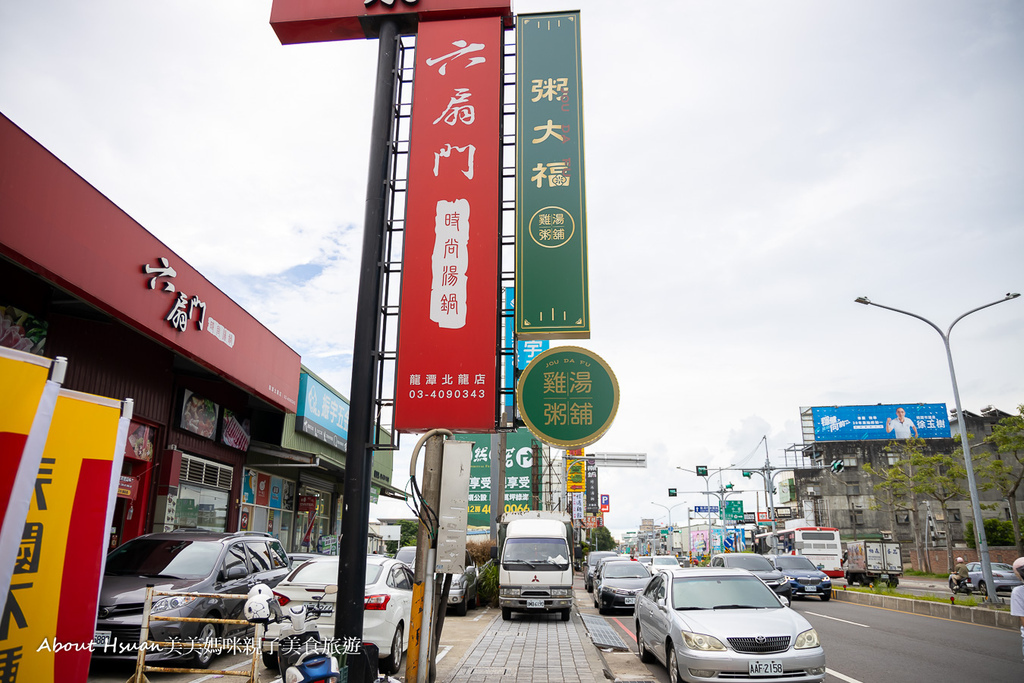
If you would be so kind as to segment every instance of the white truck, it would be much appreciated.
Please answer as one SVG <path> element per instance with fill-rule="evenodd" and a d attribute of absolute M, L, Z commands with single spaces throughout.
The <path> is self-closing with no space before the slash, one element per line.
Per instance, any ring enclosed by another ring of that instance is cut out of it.
<path fill-rule="evenodd" d="M 499 564 L 499 599 L 503 620 L 511 620 L 513 612 L 559 612 L 563 621 L 569 621 L 573 599 L 573 577 L 567 525 L 560 518 L 542 518 L 536 513 L 537 517 L 514 518 L 503 525 L 504 535 Z"/>
<path fill-rule="evenodd" d="M 891 587 L 897 587 L 903 568 L 900 544 L 892 541 L 852 541 L 847 544 L 846 558 L 843 565 L 845 578 L 848 584 L 858 583 L 862 585 L 866 585 L 880 581 L 887 583 Z"/>

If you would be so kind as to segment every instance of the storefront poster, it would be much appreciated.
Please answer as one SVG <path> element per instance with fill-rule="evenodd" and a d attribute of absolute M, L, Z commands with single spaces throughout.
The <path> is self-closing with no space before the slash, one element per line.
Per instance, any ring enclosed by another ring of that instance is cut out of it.
<path fill-rule="evenodd" d="M 280 509 L 282 506 L 282 486 L 283 480 L 279 477 L 272 477 L 270 479 L 270 492 L 269 505 L 270 507 Z"/>
<path fill-rule="evenodd" d="M 529 511 L 533 506 L 534 445 L 540 445 L 528 430 L 521 429 L 506 435 L 505 468 L 505 512 Z M 494 484 L 491 479 L 491 434 L 481 435 L 455 435 L 456 440 L 471 441 L 474 445 L 471 466 L 467 520 L 469 526 L 490 526 L 491 490 Z"/>
<path fill-rule="evenodd" d="M 255 493 L 257 488 L 258 474 L 256 471 L 250 469 L 246 469 L 243 483 L 242 498 L 242 503 L 251 504 L 255 503 Z"/>
<path fill-rule="evenodd" d="M 220 406 L 212 401 L 196 394 L 185 388 L 183 395 L 179 427 L 184 430 L 208 439 L 213 439 L 216 432 L 218 418 L 220 410 Z"/>
<path fill-rule="evenodd" d="M 252 507 L 247 505 L 241 507 L 239 529 L 242 531 L 247 531 L 251 530 Z"/>
<path fill-rule="evenodd" d="M 34 489 L 34 502 L 26 518 L 21 543 L 21 553 L 12 578 L 5 625 L 18 626 L 4 630 L 0 650 L 20 660 L 16 669 L 5 671 L 5 682 L 84 683 L 88 675 L 91 654 L 87 648 L 59 648 L 55 645 L 92 643 L 100 584 L 111 519 L 130 419 L 121 417 L 121 401 L 61 389 L 54 412 Z"/>
<path fill-rule="evenodd" d="M 257 486 L 255 494 L 255 501 L 256 505 L 265 506 L 269 506 L 270 496 L 270 476 L 263 473 L 257 473 Z"/>
<path fill-rule="evenodd" d="M 225 408 L 223 413 L 221 432 L 221 442 L 225 445 L 238 450 L 247 451 L 250 441 L 250 420 L 243 416 L 230 410 Z"/>
<path fill-rule="evenodd" d="M 31 314 L 14 307 L 0 305 L 0 347 L 9 348 L 37 355 L 42 355 L 47 337 L 48 323 Z"/>
<path fill-rule="evenodd" d="M 125 454 L 128 457 L 148 462 L 152 460 L 153 456 L 156 428 L 132 421 L 126 447 Z"/>

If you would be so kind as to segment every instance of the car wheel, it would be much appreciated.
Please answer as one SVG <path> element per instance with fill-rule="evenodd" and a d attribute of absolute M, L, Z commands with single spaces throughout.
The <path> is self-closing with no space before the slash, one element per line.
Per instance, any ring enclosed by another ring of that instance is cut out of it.
<path fill-rule="evenodd" d="M 275 671 L 279 669 L 279 664 L 277 655 L 272 652 L 262 652 L 262 659 L 264 666 L 272 671 Z"/>
<path fill-rule="evenodd" d="M 831 591 L 825 591 L 820 596 L 822 601 L 827 601 L 831 599 Z"/>
<path fill-rule="evenodd" d="M 506 607 L 502 607 L 502 618 L 504 621 L 508 621 L 512 620 L 512 612 L 511 608 Z"/>
<path fill-rule="evenodd" d="M 381 670 L 388 675 L 397 674 L 401 666 L 403 657 L 403 627 L 401 622 L 396 629 L 393 638 L 391 646 L 391 654 L 382 660 Z"/>
<path fill-rule="evenodd" d="M 598 606 L 598 610 L 599 614 L 603 615 L 608 613 L 609 609 L 604 606 L 604 604 L 599 602 Z"/>
<path fill-rule="evenodd" d="M 674 646 L 671 641 L 668 641 L 666 645 L 666 667 L 668 671 L 670 683 L 683 683 L 684 680 L 680 674 L 675 651 Z"/>
<path fill-rule="evenodd" d="M 572 611 L 568 608 L 561 610 L 561 620 L 564 621 L 569 621 L 571 612 Z"/>
<path fill-rule="evenodd" d="M 598 608 L 600 607 L 598 595 L 595 591 L 593 598 L 594 607 Z"/>
<path fill-rule="evenodd" d="M 193 665 L 197 668 L 205 669 L 209 666 L 215 655 L 215 650 L 212 648 L 196 648 L 194 654 Z M 211 623 L 207 623 L 203 625 L 196 638 L 197 642 L 213 641 L 217 639 L 218 633 L 216 625 Z M 213 618 L 217 615 L 209 615 Z"/>
<path fill-rule="evenodd" d="M 645 647 L 641 631 L 639 622 L 636 622 L 636 637 L 640 661 L 644 663 L 652 663 L 655 659 L 649 650 Z"/>
<path fill-rule="evenodd" d="M 977 592 L 984 594 L 987 594 L 987 585 L 984 580 L 979 581 Z"/>
<path fill-rule="evenodd" d="M 456 614 L 459 616 L 466 616 L 468 608 L 469 599 L 467 595 L 461 602 L 456 605 Z"/>

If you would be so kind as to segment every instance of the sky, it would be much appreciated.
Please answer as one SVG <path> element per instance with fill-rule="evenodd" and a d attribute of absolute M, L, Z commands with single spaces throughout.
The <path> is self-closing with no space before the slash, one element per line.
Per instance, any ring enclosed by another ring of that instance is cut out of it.
<path fill-rule="evenodd" d="M 621 390 L 617 419 L 590 452 L 647 454 L 647 469 L 602 469 L 601 492 L 611 496 L 606 524 L 617 537 L 646 518 L 680 523 L 687 507 L 705 504 L 704 481 L 677 468 L 783 464 L 785 448 L 801 442 L 800 406 L 955 402 L 941 337 L 920 320 L 853 301 L 860 296 L 921 315 L 944 330 L 961 314 L 1024 288 L 1024 3 L 992 0 L 777 0 L 773 2 L 566 2 L 515 1 L 516 13 L 580 9 L 592 338 L 578 343 L 601 356 L 613 368 Z M 377 42 L 365 40 L 281 46 L 269 24 L 271 0 L 178 0 L 171 2 L 39 0 L 0 4 L 0 110 L 300 353 L 303 363 L 348 397 Z M 950 338 L 963 409 L 977 412 L 988 404 L 1012 413 L 1024 400 L 1024 297 L 975 313 L 957 324 Z M 395 482 L 404 482 L 415 436 L 408 435 L 395 457 Z M 369 511 L 376 517 L 409 515 L 404 503 L 386 500 Z M 726 472 L 739 491 L 760 486 Z M 740 495 L 749 511 L 757 495 Z"/>

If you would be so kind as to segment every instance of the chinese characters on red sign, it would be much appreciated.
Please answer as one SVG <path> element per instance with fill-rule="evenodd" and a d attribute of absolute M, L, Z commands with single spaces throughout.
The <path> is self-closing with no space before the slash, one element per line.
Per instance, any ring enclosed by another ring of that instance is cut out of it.
<path fill-rule="evenodd" d="M 493 431 L 495 421 L 499 222 L 499 142 L 502 27 L 500 18 L 420 23 L 417 41 L 416 80 L 413 109 L 398 351 L 395 428 L 409 433 L 438 427 L 465 432 Z"/>

